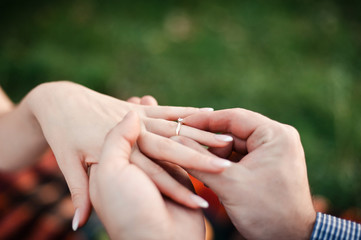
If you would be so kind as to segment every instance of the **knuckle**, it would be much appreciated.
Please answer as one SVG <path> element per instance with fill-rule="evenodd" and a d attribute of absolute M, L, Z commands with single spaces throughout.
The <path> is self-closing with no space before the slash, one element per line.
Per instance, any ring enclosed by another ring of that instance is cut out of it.
<path fill-rule="evenodd" d="M 262 125 L 259 129 L 263 134 L 264 138 L 268 139 L 266 140 L 272 139 L 275 135 L 279 135 L 281 130 L 281 129 L 279 125 L 280 124 L 276 124 L 272 122 L 270 123 L 269 123 Z"/>
<path fill-rule="evenodd" d="M 149 95 L 144 95 L 142 98 L 142 100 L 149 101 L 154 101 L 155 99 L 153 96 Z"/>
<path fill-rule="evenodd" d="M 247 141 L 247 147 L 251 150 L 255 149 L 263 145 L 272 141 L 277 137 L 281 136 L 282 132 L 282 129 L 280 124 L 272 121 L 264 124 L 259 127 L 253 132 L 251 136 Z"/>
<path fill-rule="evenodd" d="M 267 129 L 263 130 L 266 131 L 267 131 L 270 136 L 271 137 L 282 136 L 288 136 L 289 134 L 287 127 L 285 127 L 285 124 L 282 124 L 276 121 L 272 120 L 271 122 L 264 125 Z"/>
<path fill-rule="evenodd" d="M 300 136 L 298 130 L 294 127 L 290 125 L 285 125 L 285 126 L 290 134 L 294 137 L 298 139 L 300 138 Z"/>
<path fill-rule="evenodd" d="M 246 110 L 242 108 L 234 108 L 230 109 L 230 112 L 233 117 L 240 117 L 244 115 Z"/>
<path fill-rule="evenodd" d="M 299 133 L 296 128 L 290 125 L 284 124 L 280 124 L 280 132 L 279 134 L 285 139 L 290 142 L 300 142 L 300 137 Z"/>
<path fill-rule="evenodd" d="M 240 117 L 246 117 L 246 116 L 258 114 L 259 113 L 256 113 L 252 111 L 242 108 L 233 108 L 230 110 L 231 112 L 234 116 L 239 118 Z"/>

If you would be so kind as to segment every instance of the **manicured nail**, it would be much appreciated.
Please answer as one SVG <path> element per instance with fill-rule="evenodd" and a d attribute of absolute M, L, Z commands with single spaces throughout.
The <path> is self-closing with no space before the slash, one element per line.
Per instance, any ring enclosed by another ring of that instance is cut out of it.
<path fill-rule="evenodd" d="M 218 158 L 213 158 L 211 161 L 211 163 L 215 166 L 219 168 L 226 168 L 230 167 L 232 163 L 229 161 L 224 159 Z"/>
<path fill-rule="evenodd" d="M 205 108 L 200 108 L 200 111 L 204 111 L 209 112 L 210 111 L 214 111 L 214 109 L 212 108 L 207 108 L 209 107 Z"/>
<path fill-rule="evenodd" d="M 208 202 L 199 196 L 194 194 L 193 194 L 189 197 L 191 197 L 192 201 L 198 205 L 199 207 L 204 208 L 208 208 L 209 204 Z"/>
<path fill-rule="evenodd" d="M 230 142 L 233 141 L 233 137 L 227 135 L 217 134 L 215 136 L 216 139 L 222 141 L 226 142 Z"/>
<path fill-rule="evenodd" d="M 79 213 L 80 215 L 79 209 L 76 209 L 73 219 L 72 223 L 72 227 L 73 231 L 76 231 L 78 229 L 79 223 L 79 216 L 80 218 Z"/>

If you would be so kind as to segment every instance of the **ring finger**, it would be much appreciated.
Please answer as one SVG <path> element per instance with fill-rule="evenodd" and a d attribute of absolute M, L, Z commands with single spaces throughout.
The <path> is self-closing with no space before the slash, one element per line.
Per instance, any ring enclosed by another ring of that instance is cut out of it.
<path fill-rule="evenodd" d="M 216 134 L 184 125 L 180 125 L 180 123 L 175 122 L 161 119 L 147 118 L 144 120 L 145 126 L 148 131 L 161 136 L 166 137 L 170 137 L 178 135 L 190 138 L 204 145 L 212 147 L 224 147 L 231 144 L 233 140 L 232 136 L 220 134 Z"/>

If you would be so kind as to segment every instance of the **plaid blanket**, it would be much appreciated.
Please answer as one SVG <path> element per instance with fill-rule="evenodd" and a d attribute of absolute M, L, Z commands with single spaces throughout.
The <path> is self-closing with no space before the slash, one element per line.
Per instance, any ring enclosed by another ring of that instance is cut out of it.
<path fill-rule="evenodd" d="M 53 156 L 51 153 L 47 153 L 41 161 L 33 167 L 14 174 L 0 173 L 0 239 L 35 239 L 39 240 L 48 239 L 81 239 L 83 238 L 71 230 L 71 223 L 73 215 L 73 208 L 68 188 Z"/>

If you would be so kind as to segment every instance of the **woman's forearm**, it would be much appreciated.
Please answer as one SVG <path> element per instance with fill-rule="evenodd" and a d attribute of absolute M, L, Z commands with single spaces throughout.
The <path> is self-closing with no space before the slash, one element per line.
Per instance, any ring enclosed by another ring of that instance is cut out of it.
<path fill-rule="evenodd" d="M 17 106 L 4 112 L 0 116 L 0 170 L 16 170 L 34 163 L 44 153 L 48 147 L 48 145 L 43 135 L 41 128 L 32 113 L 27 102 L 28 97 L 25 97 L 23 101 Z"/>

